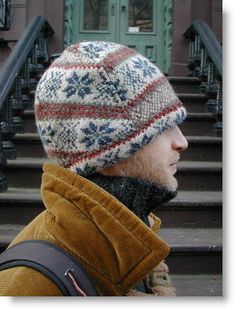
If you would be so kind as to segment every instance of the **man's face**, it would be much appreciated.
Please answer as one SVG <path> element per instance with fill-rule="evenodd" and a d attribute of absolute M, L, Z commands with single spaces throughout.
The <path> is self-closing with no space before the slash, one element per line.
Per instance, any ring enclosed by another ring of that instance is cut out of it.
<path fill-rule="evenodd" d="M 188 143 L 185 137 L 177 126 L 166 131 L 160 135 L 154 140 L 142 149 L 138 151 L 130 158 L 119 162 L 112 167 L 103 170 L 103 174 L 112 176 L 119 175 L 148 180 L 154 182 L 171 190 L 176 190 L 178 186 L 178 183 L 174 175 L 177 171 L 177 163 L 180 157 L 180 153 L 188 147 Z"/>

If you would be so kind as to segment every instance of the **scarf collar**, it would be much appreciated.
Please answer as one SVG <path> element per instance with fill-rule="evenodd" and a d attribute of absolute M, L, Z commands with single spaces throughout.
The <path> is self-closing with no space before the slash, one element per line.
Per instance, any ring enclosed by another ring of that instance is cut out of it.
<path fill-rule="evenodd" d="M 150 181 L 133 178 L 129 177 L 117 176 L 105 176 L 99 173 L 94 173 L 86 178 L 90 180 L 114 196 L 134 213 L 143 221 L 149 226 L 148 216 L 153 209 L 166 202 L 172 199 L 177 195 L 177 191 L 172 191 L 167 188 L 151 182 Z"/>

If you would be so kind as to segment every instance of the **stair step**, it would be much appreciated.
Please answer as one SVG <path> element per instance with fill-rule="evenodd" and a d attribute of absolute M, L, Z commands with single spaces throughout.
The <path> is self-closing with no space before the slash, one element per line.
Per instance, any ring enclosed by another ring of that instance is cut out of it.
<path fill-rule="evenodd" d="M 23 113 L 22 117 L 24 124 L 24 132 L 26 132 L 37 133 L 37 129 L 36 125 L 35 118 L 34 110 L 25 110 Z"/>
<path fill-rule="evenodd" d="M 13 140 L 14 143 L 16 147 L 17 157 L 29 157 L 34 158 L 38 157 L 42 158 L 46 158 L 46 154 L 43 147 L 38 133 L 27 133 L 19 134 L 20 133 L 16 134 Z"/>
<path fill-rule="evenodd" d="M 42 167 L 42 165 L 48 160 L 44 158 L 18 158 L 15 160 L 8 160 L 6 168 L 4 169 L 4 173 L 6 176 L 8 181 L 8 185 L 11 187 L 32 188 L 39 188 L 41 183 Z"/>
<path fill-rule="evenodd" d="M 222 191 L 222 162 L 216 162 L 184 161 L 180 161 L 178 164 L 178 170 L 176 175 L 179 185 L 179 190 L 194 191 Z"/>
<path fill-rule="evenodd" d="M 40 213 L 44 210 L 44 208 L 40 194 L 40 189 L 26 188 L 13 188 L 9 187 L 7 191 L 0 194 L 0 224 L 11 224 L 22 225 L 22 224 L 26 225 Z"/>
<path fill-rule="evenodd" d="M 177 95 L 184 105 L 187 110 L 188 113 L 207 113 L 206 103 L 208 100 L 207 96 L 205 94 L 189 93 L 177 93 Z"/>
<path fill-rule="evenodd" d="M 161 228 L 159 232 L 159 236 L 168 243 L 171 249 L 169 256 L 166 258 L 166 262 L 169 267 L 172 274 L 211 274 L 215 273 L 222 274 L 222 245 L 221 229 L 172 229 L 165 229 Z M 8 245 L 24 227 L 24 225 L 16 225 L 4 224 L 0 226 L 0 252 L 4 250 Z"/>
<path fill-rule="evenodd" d="M 218 273 L 222 273 L 222 229 L 206 228 L 161 228 L 158 235 L 169 244 L 171 250 L 169 255 L 166 259 L 166 262 L 170 269 L 171 273 L 188 274 Z"/>
<path fill-rule="evenodd" d="M 207 191 L 198 193 L 199 192 L 180 191 L 175 199 L 161 206 L 158 206 L 153 212 L 161 218 L 163 228 L 184 227 L 196 227 L 221 228 L 222 224 L 222 192 L 211 192 Z M 32 189 L 12 188 L 10 187 L 7 192 L 0 193 L 0 224 L 27 224 L 41 212 L 44 208 L 40 194 L 40 189 Z"/>
<path fill-rule="evenodd" d="M 179 189 L 181 190 L 192 191 L 197 190 L 201 191 L 205 190 L 214 191 L 222 191 L 222 164 L 219 162 L 201 162 L 183 161 L 178 163 L 178 167 L 177 178 L 179 182 Z M 43 163 L 48 160 L 44 158 L 19 158 L 15 160 L 9 160 L 4 172 L 8 180 L 9 186 L 13 187 L 34 188 L 39 188 L 41 181 L 42 167 Z"/>
<path fill-rule="evenodd" d="M 153 212 L 160 217 L 162 224 L 160 225 L 164 228 L 174 228 L 178 227 L 189 228 L 222 228 L 222 192 L 204 191 L 199 192 L 191 191 L 179 191 L 177 197 L 171 201 L 162 205 L 157 207 Z"/>
<path fill-rule="evenodd" d="M 218 274 L 198 274 L 200 275 L 190 274 L 185 275 L 179 274 L 173 274 L 171 275 L 172 285 L 175 287 L 176 291 L 176 295 L 181 297 L 188 296 L 194 297 L 199 296 L 206 296 L 210 297 L 219 296 L 223 296 L 223 294 L 222 275 Z"/>
<path fill-rule="evenodd" d="M 3 224 L 1 225 L 0 226 L 0 253 L 7 248 L 7 247 L 10 243 L 16 236 L 25 226 L 26 225 L 15 225 L 7 224 Z"/>
<path fill-rule="evenodd" d="M 188 113 L 187 116 L 186 120 L 179 126 L 186 137 L 187 136 L 218 136 L 218 134 L 214 128 L 214 126 L 216 122 L 212 114 L 210 113 Z"/>
<path fill-rule="evenodd" d="M 181 156 L 182 160 L 203 161 L 222 161 L 222 137 L 204 136 L 186 136 L 189 144 L 187 151 L 183 152 Z M 16 134 L 13 141 L 16 146 L 17 156 L 18 157 L 46 158 L 46 154 L 43 147 L 38 133 L 26 133 L 22 134 Z"/>
<path fill-rule="evenodd" d="M 171 76 L 167 76 L 168 80 L 177 94 L 180 93 L 201 93 L 200 88 L 201 81 L 199 78 L 195 77 L 185 77 Z"/>
<path fill-rule="evenodd" d="M 189 144 L 188 149 L 181 154 L 181 160 L 192 161 L 217 161 L 221 162 L 222 160 L 222 138 L 220 137 L 206 136 L 186 136 L 187 139 Z"/>

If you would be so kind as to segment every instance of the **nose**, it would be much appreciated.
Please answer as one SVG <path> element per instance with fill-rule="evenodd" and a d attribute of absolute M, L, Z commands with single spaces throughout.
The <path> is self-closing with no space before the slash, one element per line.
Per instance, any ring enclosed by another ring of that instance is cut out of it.
<path fill-rule="evenodd" d="M 178 126 L 176 126 L 174 132 L 175 130 L 175 135 L 173 141 L 172 146 L 176 151 L 181 152 L 185 151 L 188 147 L 188 142 L 186 138 L 183 134 L 181 130 L 180 130 Z"/>

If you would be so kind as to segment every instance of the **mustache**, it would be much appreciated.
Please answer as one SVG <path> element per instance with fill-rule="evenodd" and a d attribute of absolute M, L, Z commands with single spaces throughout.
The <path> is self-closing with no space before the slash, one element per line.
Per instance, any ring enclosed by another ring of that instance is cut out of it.
<path fill-rule="evenodd" d="M 180 155 L 176 155 L 178 156 L 171 157 L 170 160 L 170 165 L 172 165 L 176 163 L 180 160 Z"/>

